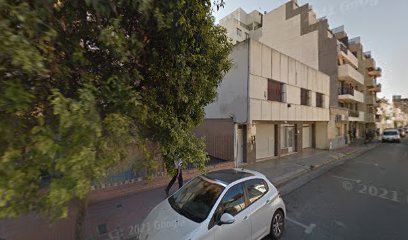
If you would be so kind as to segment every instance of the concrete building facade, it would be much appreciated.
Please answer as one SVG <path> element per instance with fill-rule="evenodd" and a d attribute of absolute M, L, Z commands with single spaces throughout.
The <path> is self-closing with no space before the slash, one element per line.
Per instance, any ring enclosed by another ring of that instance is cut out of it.
<path fill-rule="evenodd" d="M 330 120 L 327 133 L 328 148 L 333 149 L 347 145 L 350 141 L 350 137 L 362 138 L 368 128 L 375 129 L 376 92 L 381 91 L 381 85 L 377 83 L 377 77 L 381 77 L 381 70 L 373 66 L 366 66 L 366 61 L 372 63 L 373 59 L 363 52 L 363 47 L 358 38 L 350 40 L 342 27 L 330 30 L 327 19 L 323 18 L 318 19 L 309 4 L 299 6 L 296 0 L 292 0 L 276 9 L 262 14 L 255 11 L 249 14 L 253 16 L 261 16 L 257 28 L 247 32 L 248 36 L 299 61 L 328 75 L 330 79 Z M 235 36 L 232 29 L 239 28 L 239 24 L 232 28 L 228 22 L 232 22 L 237 13 L 233 13 L 220 22 L 227 30 L 233 42 L 240 42 L 239 36 Z M 246 15 L 242 9 L 238 9 L 240 16 Z"/>
<path fill-rule="evenodd" d="M 405 127 L 408 125 L 408 115 L 401 107 L 401 105 L 395 105 L 395 102 L 390 103 L 387 99 L 383 98 L 378 100 L 377 101 L 378 107 L 376 113 L 376 128 L 380 131 L 381 135 L 384 131 L 384 130 L 388 128 Z M 395 99 L 395 95 L 393 99 L 394 100 Z"/>
<path fill-rule="evenodd" d="M 235 45 L 231 57 L 234 65 L 224 78 L 218 89 L 218 98 L 206 107 L 206 118 L 204 124 L 197 129 L 197 134 L 206 138 L 208 154 L 222 159 L 222 154 L 216 148 L 214 142 L 221 141 L 228 138 L 229 148 L 222 148 L 218 144 L 218 149 L 228 149 L 230 156 L 239 163 L 245 162 L 249 163 L 272 158 L 301 151 L 305 148 L 314 148 L 327 149 L 327 132 L 330 115 L 329 107 L 330 91 L 329 76 L 286 55 L 256 40 L 250 38 Z"/>
<path fill-rule="evenodd" d="M 402 98 L 402 96 L 400 95 L 394 95 L 393 98 L 393 103 L 394 107 L 402 109 L 400 110 L 408 115 L 408 98 Z"/>

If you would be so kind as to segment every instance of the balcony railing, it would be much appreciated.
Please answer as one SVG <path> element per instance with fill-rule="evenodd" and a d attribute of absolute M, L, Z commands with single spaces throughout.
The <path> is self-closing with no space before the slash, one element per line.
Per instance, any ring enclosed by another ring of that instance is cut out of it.
<path fill-rule="evenodd" d="M 377 84 L 369 88 L 369 91 L 372 92 L 381 92 L 382 90 L 382 85 L 381 84 Z"/>
<path fill-rule="evenodd" d="M 375 78 L 371 79 L 370 77 L 368 80 L 367 78 L 365 82 L 366 86 L 371 87 L 377 85 L 377 79 Z"/>
<path fill-rule="evenodd" d="M 353 110 L 349 110 L 349 117 L 358 118 L 359 118 L 360 114 L 360 112 L 358 111 Z"/>
<path fill-rule="evenodd" d="M 365 97 L 366 101 L 367 104 L 375 106 L 376 104 L 376 96 L 370 95 Z"/>
<path fill-rule="evenodd" d="M 364 85 L 364 76 L 350 64 L 343 64 L 338 67 L 338 78 L 339 80 L 348 82 L 352 83 L 356 83 L 362 85 Z"/>
<path fill-rule="evenodd" d="M 381 68 L 377 68 L 377 69 L 371 71 L 370 70 L 368 74 L 371 76 L 376 77 L 381 77 L 382 75 L 382 70 Z"/>
<path fill-rule="evenodd" d="M 344 45 L 344 43 L 340 42 L 340 50 L 346 54 L 348 53 L 348 49 L 347 46 Z"/>
<path fill-rule="evenodd" d="M 341 87 L 339 88 L 338 89 L 338 95 L 350 95 L 354 96 L 354 90 L 355 92 L 354 88 L 348 87 Z"/>

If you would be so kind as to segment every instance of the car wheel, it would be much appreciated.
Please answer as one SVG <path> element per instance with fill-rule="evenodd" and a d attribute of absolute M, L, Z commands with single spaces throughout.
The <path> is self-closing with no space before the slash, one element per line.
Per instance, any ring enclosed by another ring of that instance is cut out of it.
<path fill-rule="evenodd" d="M 285 223 L 284 214 L 282 210 L 277 210 L 274 214 L 272 220 L 270 230 L 270 237 L 275 240 L 279 239 L 282 237 L 285 226 Z"/>

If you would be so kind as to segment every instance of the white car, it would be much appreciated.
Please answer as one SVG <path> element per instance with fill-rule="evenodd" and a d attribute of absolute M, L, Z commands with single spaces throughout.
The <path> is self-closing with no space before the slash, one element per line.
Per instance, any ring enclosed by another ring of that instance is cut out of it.
<path fill-rule="evenodd" d="M 257 172 L 243 169 L 229 169 L 216 171 L 194 178 L 170 197 L 162 202 L 152 210 L 141 225 L 140 232 L 137 239 L 142 240 L 158 240 L 163 239 L 186 240 L 226 240 L 230 239 L 238 240 L 261 239 L 269 234 L 274 239 L 281 238 L 285 225 L 286 207 L 278 191 L 265 176 Z"/>
<path fill-rule="evenodd" d="M 401 142 L 401 138 L 399 129 L 388 129 L 384 131 L 382 139 L 382 142 L 396 142 L 400 143 Z"/>

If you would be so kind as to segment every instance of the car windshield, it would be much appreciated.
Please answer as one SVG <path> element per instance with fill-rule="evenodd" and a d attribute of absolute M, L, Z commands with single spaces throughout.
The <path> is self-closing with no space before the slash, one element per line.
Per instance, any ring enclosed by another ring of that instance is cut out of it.
<path fill-rule="evenodd" d="M 172 208 L 180 214 L 198 223 L 204 221 L 207 217 L 213 206 L 223 191 L 224 187 L 220 185 L 206 180 L 201 177 L 197 177 L 188 183 L 171 197 L 168 200 Z"/>
<path fill-rule="evenodd" d="M 386 136 L 398 135 L 399 134 L 395 131 L 385 131 L 384 134 Z"/>

